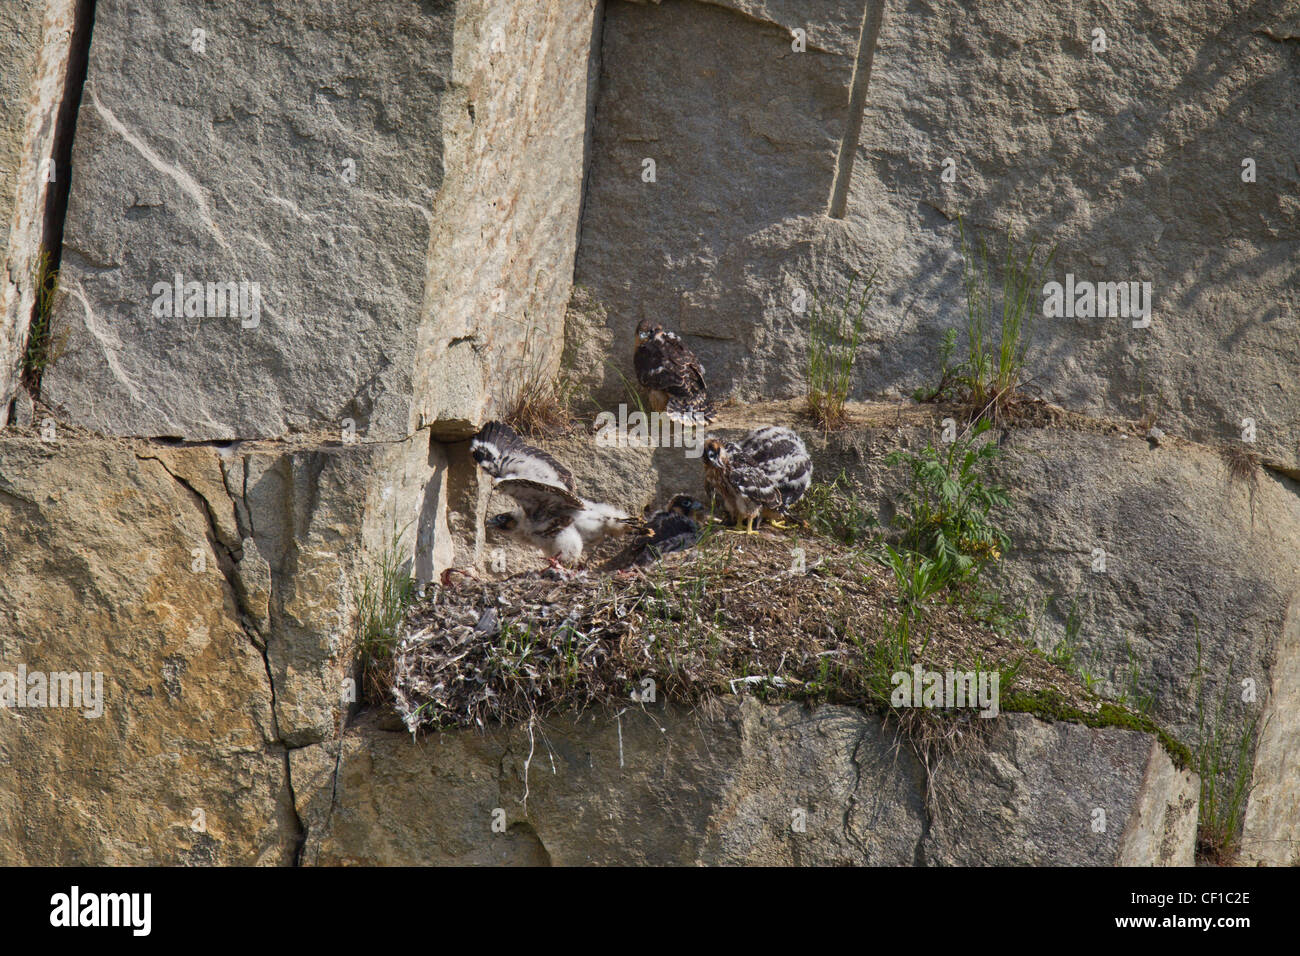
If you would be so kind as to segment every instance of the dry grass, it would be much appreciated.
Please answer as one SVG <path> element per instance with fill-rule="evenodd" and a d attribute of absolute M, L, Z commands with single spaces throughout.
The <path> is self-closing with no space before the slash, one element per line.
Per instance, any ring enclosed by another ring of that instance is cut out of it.
<path fill-rule="evenodd" d="M 824 391 L 810 391 L 807 398 L 808 412 L 824 433 L 844 427 L 850 422 L 845 409 L 846 402 L 840 396 Z"/>
<path fill-rule="evenodd" d="M 502 419 L 522 434 L 537 439 L 569 434 L 573 427 L 573 410 L 576 387 L 564 372 L 555 372 L 546 348 L 539 344 L 536 328 L 530 327 L 525 338 L 523 355 L 507 375 L 502 400 Z"/>
<path fill-rule="evenodd" d="M 1262 464 L 1261 456 L 1237 444 L 1225 444 L 1220 446 L 1219 451 L 1226 468 L 1229 482 L 1237 481 L 1243 484 L 1248 492 L 1252 526 L 1254 525 L 1256 516 L 1255 511 L 1256 495 L 1259 490 Z"/>
<path fill-rule="evenodd" d="M 539 375 L 527 375 L 511 385 L 506 400 L 503 419 L 520 433 L 533 438 L 553 437 L 569 433 L 572 428 L 571 395 L 562 377 L 546 378 Z"/>
<path fill-rule="evenodd" d="M 1219 447 L 1220 455 L 1226 466 L 1230 478 L 1244 483 L 1253 488 L 1258 485 L 1261 462 L 1261 457 L 1238 444 L 1226 444 Z"/>

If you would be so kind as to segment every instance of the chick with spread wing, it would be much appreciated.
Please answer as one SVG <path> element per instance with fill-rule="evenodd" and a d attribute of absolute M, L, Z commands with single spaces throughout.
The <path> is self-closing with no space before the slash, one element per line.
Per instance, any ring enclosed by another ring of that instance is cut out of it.
<path fill-rule="evenodd" d="M 510 426 L 494 421 L 484 426 L 471 441 L 471 455 L 479 466 L 493 478 L 493 488 L 513 499 L 518 507 L 513 511 L 496 515 L 487 522 L 487 527 L 501 531 L 540 549 L 552 564 L 577 564 L 585 548 L 605 537 L 644 532 L 643 522 L 610 505 L 586 500 L 577 495 L 573 475 L 551 455 L 524 442 Z"/>
<path fill-rule="evenodd" d="M 633 361 L 638 383 L 647 390 L 652 410 L 668 414 L 670 420 L 689 425 L 707 425 L 715 419 L 714 408 L 708 397 L 703 368 L 694 354 L 674 332 L 664 330 L 663 325 L 648 318 L 638 323 Z"/>
<path fill-rule="evenodd" d="M 716 439 L 706 441 L 703 454 L 706 487 L 715 500 L 721 504 L 736 525 L 745 524 L 745 533 L 754 533 L 754 523 L 761 516 L 779 527 L 793 505 L 804 495 L 811 481 L 812 463 L 802 439 L 791 430 L 776 426 L 766 426 L 750 433 L 738 442 L 722 442 Z"/>

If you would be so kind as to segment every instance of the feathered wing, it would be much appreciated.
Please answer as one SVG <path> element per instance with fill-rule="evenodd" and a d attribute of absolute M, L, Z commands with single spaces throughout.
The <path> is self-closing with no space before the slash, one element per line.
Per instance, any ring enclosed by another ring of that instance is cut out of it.
<path fill-rule="evenodd" d="M 776 505 L 762 499 L 764 506 L 784 513 L 803 496 L 810 484 L 813 464 L 803 442 L 795 432 L 779 426 L 766 426 L 752 432 L 737 444 L 743 459 L 747 459 L 754 469 L 762 473 L 767 484 L 776 491 L 779 500 Z"/>
<path fill-rule="evenodd" d="M 603 536 L 637 533 L 645 529 L 644 522 L 612 506 L 584 500 L 576 495 L 573 475 L 550 455 L 525 443 L 510 427 L 498 422 L 489 422 L 471 441 L 471 453 L 477 463 L 494 479 L 493 488 L 513 499 L 525 516 L 519 533 L 547 553 L 565 560 L 576 560 L 581 557 L 584 544 Z"/>
<path fill-rule="evenodd" d="M 509 479 L 523 479 L 564 489 L 572 494 L 577 488 L 572 474 L 551 455 L 523 441 L 511 427 L 501 422 L 493 421 L 486 424 L 471 440 L 471 455 L 483 470 L 500 482 Z"/>
<path fill-rule="evenodd" d="M 665 332 L 638 347 L 634 354 L 634 366 L 639 383 L 646 389 L 664 393 L 669 398 L 665 409 L 670 418 L 688 424 L 709 424 L 714 418 L 714 409 L 708 398 L 703 369 L 696 357 L 678 336 L 670 332 Z"/>
<path fill-rule="evenodd" d="M 506 478 L 495 481 L 494 488 L 516 501 L 530 522 L 536 525 L 546 524 L 555 520 L 563 520 L 566 524 L 572 522 L 575 514 L 584 507 L 584 502 L 567 489 L 551 484 L 526 478 Z"/>
<path fill-rule="evenodd" d="M 711 501 L 714 507 L 720 505 L 732 519 L 736 518 L 731 501 L 732 491 L 726 482 L 725 476 L 720 468 L 714 467 L 706 462 L 704 468 L 707 499 Z"/>
<path fill-rule="evenodd" d="M 671 421 L 675 421 L 683 424 L 701 426 L 711 424 L 716 416 L 714 405 L 709 401 L 705 395 L 700 395 L 685 399 L 670 397 L 665 408 L 665 412 Z"/>
<path fill-rule="evenodd" d="M 692 518 L 673 511 L 664 510 L 657 512 L 650 517 L 646 523 L 649 538 L 661 541 L 692 531 L 698 530 L 698 523 Z"/>
<path fill-rule="evenodd" d="M 784 508 L 781 491 L 765 467 L 754 461 L 744 451 L 737 448 L 731 453 L 729 466 L 725 470 L 725 478 L 735 491 L 753 503 L 775 510 Z"/>

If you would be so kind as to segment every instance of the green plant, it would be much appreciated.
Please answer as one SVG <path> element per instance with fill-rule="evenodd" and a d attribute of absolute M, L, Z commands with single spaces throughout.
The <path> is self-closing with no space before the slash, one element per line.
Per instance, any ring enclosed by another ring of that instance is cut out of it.
<path fill-rule="evenodd" d="M 966 586 L 958 592 L 952 592 L 952 602 L 958 604 L 966 615 L 1002 636 L 1009 636 L 1022 633 L 1023 627 L 1029 616 L 1023 602 L 1010 602 L 994 588 L 988 586 L 982 581 L 976 579 L 967 582 Z"/>
<path fill-rule="evenodd" d="M 863 333 L 866 311 L 875 293 L 877 271 L 873 271 L 859 286 L 860 274 L 854 273 L 843 296 L 829 305 L 823 305 L 819 295 L 815 295 L 809 313 L 808 377 L 807 396 L 809 410 L 821 428 L 827 430 L 837 427 L 845 421 L 845 409 L 852 372 Z"/>
<path fill-rule="evenodd" d="M 629 399 L 629 411 L 639 411 L 643 416 L 648 418 L 649 410 L 639 390 L 616 365 L 606 360 L 605 365 L 617 375 L 623 384 L 625 392 Z"/>
<path fill-rule="evenodd" d="M 29 330 L 23 365 L 23 382 L 33 394 L 38 392 L 41 377 L 46 368 L 57 358 L 61 350 L 62 340 L 52 336 L 52 314 L 61 296 L 58 269 L 53 267 L 53 261 L 49 251 L 41 249 L 34 272 L 35 306 Z"/>
<path fill-rule="evenodd" d="M 879 522 L 873 510 L 863 501 L 860 490 L 842 469 L 837 476 L 827 482 L 813 482 L 794 509 L 795 515 L 815 533 L 831 538 L 851 547 L 862 546 L 873 538 L 879 526 Z"/>
<path fill-rule="evenodd" d="M 909 608 L 916 608 L 944 587 L 947 582 L 940 562 L 910 550 L 899 551 L 885 543 L 882 561 L 893 573 L 900 593 Z"/>
<path fill-rule="evenodd" d="M 1049 660 L 1068 671 L 1075 672 L 1074 664 L 1078 649 L 1078 636 L 1081 630 L 1083 618 L 1079 611 L 1077 599 L 1073 599 L 1066 613 L 1066 618 L 1063 636 L 1056 644 L 1048 655 Z"/>
<path fill-rule="evenodd" d="M 393 533 L 375 562 L 363 576 L 356 604 L 357 642 L 363 665 L 368 671 L 389 657 L 400 636 L 400 628 L 407 611 L 416 598 L 416 583 L 410 573 L 410 561 L 400 544 L 404 531 L 399 531 L 394 523 Z"/>
<path fill-rule="evenodd" d="M 930 402 L 945 398 L 956 397 L 955 393 L 965 365 L 953 361 L 957 346 L 957 329 L 948 327 L 942 334 L 938 348 L 940 371 L 939 383 L 932 388 L 919 388 L 914 391 L 913 398 L 919 402 Z"/>
<path fill-rule="evenodd" d="M 1118 702 L 1143 715 L 1148 715 L 1153 711 L 1156 699 L 1154 692 L 1144 689 L 1141 661 L 1129 642 L 1126 640 L 1124 646 L 1127 660 L 1126 677 L 1126 688 L 1119 696 Z"/>
<path fill-rule="evenodd" d="M 986 564 L 998 559 L 1009 546 L 1009 536 L 993 521 L 992 510 L 1006 507 L 1010 503 L 1005 490 L 988 479 L 989 463 L 999 454 L 995 443 L 978 440 L 991 425 L 985 418 L 976 423 L 969 438 L 958 437 L 942 451 L 929 442 L 920 455 L 903 449 L 889 454 L 884 461 L 891 466 L 907 465 L 911 476 L 894 523 L 902 532 L 900 547 L 931 558 L 941 585 L 975 579 Z"/>
<path fill-rule="evenodd" d="M 1097 693 L 1104 681 L 1094 673 L 1100 668 L 1100 648 L 1094 647 L 1085 661 L 1081 654 L 1081 643 L 1079 639 L 1085 618 L 1085 612 L 1080 610 L 1078 598 L 1072 598 L 1065 612 L 1064 632 L 1061 638 L 1044 656 L 1052 663 L 1075 676 L 1090 693 Z M 1128 695 L 1122 692 L 1117 703 L 1127 705 Z M 1044 602 L 1044 614 L 1048 604 L 1055 604 L 1056 596 Z M 1136 681 L 1138 672 L 1135 668 L 1130 674 Z"/>
<path fill-rule="evenodd" d="M 1222 864 L 1231 863 L 1239 852 L 1246 801 L 1251 789 L 1253 766 L 1253 744 L 1259 728 L 1259 713 L 1247 714 L 1243 720 L 1233 720 L 1228 711 L 1233 684 L 1230 666 L 1225 680 L 1224 691 L 1215 703 L 1213 717 L 1207 717 L 1199 622 L 1194 622 L 1197 660 L 1195 674 L 1197 700 L 1198 734 L 1194 757 L 1194 768 L 1200 777 L 1201 787 L 1198 827 L 1198 856 Z"/>
<path fill-rule="evenodd" d="M 947 580 L 937 562 L 921 554 L 908 550 L 899 551 L 886 543 L 876 558 L 893 573 L 900 600 L 898 614 L 884 622 L 885 648 L 894 662 L 909 665 L 924 653 L 929 642 L 928 638 L 914 651 L 912 640 L 914 627 L 920 620 L 923 606 L 932 596 L 945 587 Z"/>
<path fill-rule="evenodd" d="M 953 363 L 957 348 L 957 330 L 946 330 L 940 344 L 940 382 L 935 389 L 915 395 L 922 400 L 949 398 L 969 403 L 977 416 L 999 417 L 1016 399 L 1025 382 L 1024 375 L 1034 327 L 1035 299 L 1045 274 L 1057 253 L 1056 245 L 1044 253 L 1039 241 L 1031 238 L 1022 244 L 1008 228 L 1002 260 L 1001 277 L 995 277 L 990 269 L 988 244 L 980 235 L 968 235 L 964 219 L 959 217 L 960 246 L 963 258 L 963 285 L 966 301 L 964 361 Z"/>
<path fill-rule="evenodd" d="M 878 636 L 870 644 L 859 642 L 860 661 L 851 662 L 849 668 L 855 683 L 859 685 L 867 698 L 884 707 L 890 707 L 894 686 L 892 678 L 895 673 L 909 671 L 918 660 L 920 653 L 912 645 L 913 630 L 917 623 L 913 614 L 906 610 L 897 616 L 883 615 Z"/>
<path fill-rule="evenodd" d="M 1020 385 L 1033 329 L 1034 298 L 1042 285 L 1042 277 L 1056 256 L 1056 246 L 1049 250 L 1044 258 L 1038 259 L 1039 244 L 1034 238 L 1022 249 L 1009 228 L 1006 236 L 997 338 L 994 344 L 994 299 L 987 244 L 981 236 L 967 237 L 964 219 L 959 219 L 963 261 L 963 281 L 967 302 L 967 382 L 973 402 L 980 408 L 1010 396 Z"/>

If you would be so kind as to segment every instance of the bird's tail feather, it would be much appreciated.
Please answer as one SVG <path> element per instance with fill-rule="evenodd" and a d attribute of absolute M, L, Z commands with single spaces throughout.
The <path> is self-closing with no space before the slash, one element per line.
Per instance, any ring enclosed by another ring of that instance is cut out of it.
<path fill-rule="evenodd" d="M 710 424 L 716 419 L 716 410 L 712 403 L 704 399 L 689 401 L 674 398 L 669 400 L 666 406 L 665 413 L 670 420 L 684 425 L 697 426 L 705 426 Z"/>

